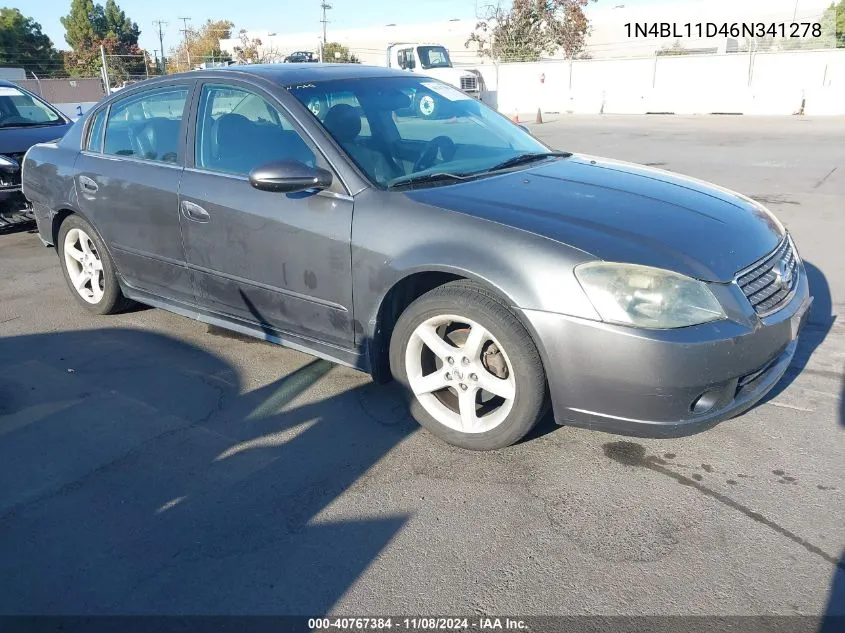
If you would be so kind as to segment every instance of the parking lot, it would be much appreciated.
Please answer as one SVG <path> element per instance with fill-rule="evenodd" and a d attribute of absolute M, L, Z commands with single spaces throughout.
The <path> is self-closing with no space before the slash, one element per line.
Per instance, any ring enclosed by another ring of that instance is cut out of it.
<path fill-rule="evenodd" d="M 367 376 L 293 351 L 246 339 L 155 309 L 140 309 L 114 317 L 90 317 L 79 308 L 66 288 L 54 251 L 27 232 L 0 235 L 0 578 L 0 613 L 429 614 L 845 614 L 845 120 L 815 118 L 560 116 L 531 128 L 555 148 L 625 159 L 699 177 L 745 193 L 769 206 L 792 232 L 808 270 L 815 303 L 789 374 L 764 403 L 706 433 L 683 439 L 635 439 L 555 426 L 551 419 L 517 447 L 490 453 L 473 453 L 448 446 L 416 427 L 391 386 L 374 386 Z"/>

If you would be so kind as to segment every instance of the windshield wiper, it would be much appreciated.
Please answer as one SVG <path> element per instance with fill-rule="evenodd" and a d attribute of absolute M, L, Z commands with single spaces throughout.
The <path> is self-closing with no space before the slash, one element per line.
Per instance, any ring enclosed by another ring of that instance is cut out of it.
<path fill-rule="evenodd" d="M 568 152 L 563 152 L 556 151 L 552 152 L 541 152 L 520 154 L 493 166 L 485 171 L 492 172 L 548 158 L 557 157 L 567 158 L 573 155 Z"/>
<path fill-rule="evenodd" d="M 476 174 L 469 175 L 444 172 L 436 172 L 425 174 L 415 175 L 413 174 L 398 178 L 386 187 L 389 189 L 404 185 L 423 183 L 453 181 L 461 181 L 469 179 L 476 176 Z"/>
<path fill-rule="evenodd" d="M 0 129 L 16 128 L 33 127 L 44 127 L 63 124 L 63 121 L 50 122 L 46 122 L 24 121 L 25 122 L 20 122 L 5 124 L 0 124 Z"/>

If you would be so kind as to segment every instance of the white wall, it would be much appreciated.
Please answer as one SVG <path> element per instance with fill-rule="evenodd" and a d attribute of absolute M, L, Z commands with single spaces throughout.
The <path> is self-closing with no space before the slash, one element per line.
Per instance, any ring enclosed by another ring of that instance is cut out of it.
<path fill-rule="evenodd" d="M 62 112 L 67 116 L 73 120 L 75 120 L 88 111 L 88 110 L 99 102 L 82 102 L 80 103 L 53 103 L 52 105 Z"/>
<path fill-rule="evenodd" d="M 845 50 L 658 57 L 632 59 L 562 61 L 500 65 L 480 68 L 488 90 L 485 100 L 506 114 L 548 112 L 641 114 L 653 112 L 683 114 L 729 113 L 787 115 L 797 113 L 803 106 L 805 114 L 845 114 Z"/>

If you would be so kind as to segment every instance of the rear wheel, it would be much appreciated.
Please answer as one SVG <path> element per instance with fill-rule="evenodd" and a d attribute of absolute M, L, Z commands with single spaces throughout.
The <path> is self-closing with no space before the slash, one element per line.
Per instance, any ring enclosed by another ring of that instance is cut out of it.
<path fill-rule="evenodd" d="M 72 293 L 79 303 L 88 310 L 96 314 L 109 314 L 121 311 L 132 303 L 123 296 L 118 282 L 115 268 L 110 256 L 98 234 L 88 222 L 79 216 L 71 215 L 61 224 L 57 242 L 57 249 L 66 281 Z"/>
<path fill-rule="evenodd" d="M 438 287 L 416 300 L 400 315 L 391 340 L 390 357 L 392 374 L 405 387 L 413 415 L 422 426 L 449 443 L 473 450 L 490 450 L 508 446 L 519 440 L 535 426 L 543 413 L 546 393 L 545 378 L 540 357 L 528 333 L 506 306 L 496 297 L 474 283 L 460 281 Z"/>

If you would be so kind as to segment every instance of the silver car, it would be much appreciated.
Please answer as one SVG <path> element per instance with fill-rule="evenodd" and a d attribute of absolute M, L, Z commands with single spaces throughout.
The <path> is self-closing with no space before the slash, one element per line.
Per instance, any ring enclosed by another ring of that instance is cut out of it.
<path fill-rule="evenodd" d="M 42 241 L 55 247 L 73 297 L 93 314 L 113 313 L 136 301 L 281 344 L 366 371 L 380 381 L 395 377 L 405 388 L 413 415 L 428 430 L 451 444 L 478 450 L 502 448 L 522 439 L 550 406 L 557 423 L 635 435 L 666 436 L 699 432 L 759 402 L 787 370 L 811 297 L 795 242 L 767 209 L 743 195 L 675 174 L 621 162 L 551 150 L 520 127 L 455 88 L 423 76 L 367 66 L 295 64 L 199 71 L 142 82 L 106 99 L 79 120 L 60 142 L 38 145 L 27 152 L 22 185 L 34 208 Z M 411 105 L 423 97 L 436 101 L 438 116 L 422 118 Z"/>

